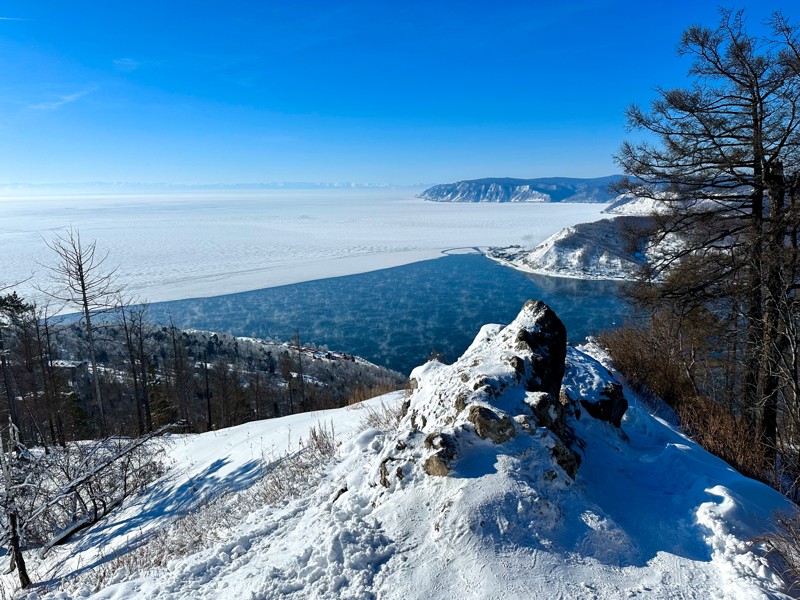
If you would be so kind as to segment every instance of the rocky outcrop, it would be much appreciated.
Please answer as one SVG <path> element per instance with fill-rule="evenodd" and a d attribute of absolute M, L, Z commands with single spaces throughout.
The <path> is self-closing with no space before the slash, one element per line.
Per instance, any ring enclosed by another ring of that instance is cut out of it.
<path fill-rule="evenodd" d="M 395 448 L 384 457 L 379 473 L 379 484 L 390 489 L 396 474 L 412 471 L 418 464 L 427 476 L 439 477 L 453 475 L 471 468 L 467 454 L 487 443 L 502 454 L 508 444 L 537 447 L 545 461 L 541 466 L 543 473 L 562 473 L 562 477 L 574 478 L 581 459 L 565 442 L 567 438 L 569 407 L 560 404 L 560 389 L 565 367 L 566 331 L 562 322 L 548 306 L 538 301 L 528 301 L 517 318 L 505 328 L 495 325 L 485 326 L 462 357 L 451 366 L 432 361 L 414 370 L 411 375 L 412 391 L 403 406 L 404 415 L 399 428 L 405 435 Z"/>
<path fill-rule="evenodd" d="M 541 301 L 527 301 L 519 314 L 508 326 L 488 325 L 483 327 L 470 347 L 454 364 L 446 365 L 433 360 L 411 372 L 412 391 L 405 401 L 396 444 L 387 446 L 377 474 L 378 483 L 388 489 L 407 484 L 406 477 L 451 477 L 470 476 L 478 464 L 496 463 L 504 455 L 524 456 L 544 482 L 570 481 L 576 477 L 581 461 L 582 443 L 574 428 L 583 413 L 619 426 L 627 405 L 620 386 L 590 358 L 577 352 L 588 364 L 575 371 L 577 351 L 568 348 L 565 327 L 556 314 Z"/>
<path fill-rule="evenodd" d="M 502 263 L 524 271 L 587 279 L 628 280 L 634 278 L 648 260 L 652 241 L 653 218 L 649 216 L 621 216 L 615 218 L 580 224 L 566 228 L 554 234 L 532 249 L 515 246 L 500 248 L 489 248 L 487 256 Z"/>

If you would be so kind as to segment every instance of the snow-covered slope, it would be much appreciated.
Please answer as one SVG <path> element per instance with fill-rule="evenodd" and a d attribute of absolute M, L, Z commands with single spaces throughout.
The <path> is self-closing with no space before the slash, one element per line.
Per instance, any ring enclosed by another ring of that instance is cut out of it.
<path fill-rule="evenodd" d="M 675 212 L 679 213 L 692 212 L 711 212 L 730 211 L 737 207 L 746 211 L 746 206 L 749 190 L 740 191 L 742 200 L 739 202 L 733 201 L 729 195 L 716 195 L 711 191 L 707 197 L 680 199 L 676 194 L 668 192 L 658 192 L 653 195 L 639 196 L 629 193 L 620 195 L 604 209 L 603 213 L 619 215 L 637 215 L 641 216 L 658 214 L 663 215 Z"/>
<path fill-rule="evenodd" d="M 741 475 L 647 412 L 637 398 L 614 380 L 598 347 L 566 348 L 564 326 L 545 305 L 529 301 L 510 326 L 486 325 L 463 356 L 451 366 L 431 361 L 412 372 L 416 388 L 407 399 L 397 395 L 382 401 L 404 404 L 405 417 L 394 428 L 366 428 L 344 442 L 335 461 L 319 464 L 318 484 L 296 500 L 238 508 L 220 540 L 166 559 L 160 566 L 118 572 L 91 587 L 74 588 L 66 578 L 60 592 L 37 591 L 39 598 L 248 598 L 452 599 L 457 598 L 781 598 L 785 586 L 748 541 L 765 529 L 772 510 L 788 508 L 788 502 L 776 492 Z M 247 488 L 270 467 L 261 460 L 268 449 L 308 435 L 308 427 L 321 421 L 330 423 L 342 440 L 352 433 L 366 408 L 290 417 L 177 440 L 171 453 L 175 463 L 169 476 L 113 520 L 85 532 L 40 569 L 51 568 L 51 584 L 71 572 L 107 562 L 112 547 L 125 552 L 131 539 L 160 527 L 204 492 Z M 209 527 L 205 534 L 213 539 L 218 530 Z"/>
<path fill-rule="evenodd" d="M 629 194 L 624 194 L 615 198 L 603 211 L 608 214 L 621 215 L 636 215 L 643 216 L 655 214 L 663 214 L 669 211 L 671 205 L 659 199 L 639 197 Z"/>
<path fill-rule="evenodd" d="M 581 224 L 561 230 L 531 250 L 516 246 L 501 248 L 491 248 L 486 255 L 506 265 L 528 272 L 550 275 L 588 279 L 614 279 L 623 280 L 632 278 L 641 267 L 650 250 L 647 230 L 653 220 L 646 216 L 622 216 L 612 219 L 606 219 L 592 223 Z"/>
<path fill-rule="evenodd" d="M 580 179 L 559 177 L 530 179 L 500 178 L 489 178 L 436 185 L 423 191 L 418 197 L 428 200 L 440 202 L 609 202 L 614 196 L 608 192 L 608 186 L 619 179 L 619 175 L 592 179 Z"/>
<path fill-rule="evenodd" d="M 508 266 L 527 272 L 545 275 L 586 279 L 630 280 L 635 278 L 642 267 L 685 247 L 685 240 L 674 232 L 663 236 L 653 235 L 657 228 L 656 219 L 672 214 L 681 214 L 692 211 L 713 214 L 724 209 L 730 210 L 733 204 L 708 198 L 682 202 L 641 197 L 625 194 L 618 197 L 603 210 L 613 218 L 566 227 L 532 248 L 520 246 L 492 247 L 485 253 L 489 257 Z"/>

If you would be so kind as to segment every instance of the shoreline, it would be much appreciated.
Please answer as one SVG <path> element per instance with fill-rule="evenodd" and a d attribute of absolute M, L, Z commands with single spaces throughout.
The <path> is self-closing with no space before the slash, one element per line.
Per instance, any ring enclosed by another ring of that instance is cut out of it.
<path fill-rule="evenodd" d="M 545 269 L 536 269 L 515 263 L 494 255 L 490 252 L 486 252 L 482 254 L 487 258 L 502 265 L 516 270 L 521 272 L 535 275 L 574 280 L 624 282 L 629 282 L 633 280 L 628 277 L 598 276 L 592 276 L 585 274 L 574 274 L 555 272 Z"/>

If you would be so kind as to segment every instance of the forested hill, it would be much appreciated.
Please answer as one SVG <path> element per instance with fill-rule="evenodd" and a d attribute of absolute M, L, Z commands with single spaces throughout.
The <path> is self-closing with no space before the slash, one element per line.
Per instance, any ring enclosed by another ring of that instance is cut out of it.
<path fill-rule="evenodd" d="M 616 196 L 608 190 L 609 185 L 618 181 L 622 176 L 614 175 L 592 179 L 556 177 L 529 179 L 505 178 L 487 178 L 436 185 L 424 191 L 418 196 L 426 200 L 442 202 L 609 202 Z"/>
<path fill-rule="evenodd" d="M 340 406 L 403 386 L 404 376 L 346 353 L 301 343 L 298 339 L 286 342 L 237 337 L 225 334 L 156 325 L 134 317 L 135 310 L 126 310 L 124 323 L 107 321 L 96 326 L 94 336 L 102 414 L 92 393 L 94 380 L 85 331 L 80 324 L 38 321 L 33 313 L 26 313 L 5 324 L 2 332 L 6 353 L 0 381 L 5 381 L 14 394 L 9 410 L 23 440 L 63 445 L 67 441 L 101 436 L 103 430 L 133 436 L 176 422 L 183 422 L 188 432 L 214 430 L 251 421 Z"/>

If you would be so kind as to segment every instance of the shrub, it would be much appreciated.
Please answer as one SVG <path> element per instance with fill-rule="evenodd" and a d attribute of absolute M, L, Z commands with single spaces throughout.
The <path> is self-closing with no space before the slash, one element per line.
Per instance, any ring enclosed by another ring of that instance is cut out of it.
<path fill-rule="evenodd" d="M 789 591 L 800 589 L 800 509 L 795 508 L 794 510 L 775 513 L 774 527 L 772 531 L 762 537 L 757 541 L 765 545 L 772 565 L 782 576 L 789 586 Z"/>
<path fill-rule="evenodd" d="M 708 398 L 690 396 L 680 399 L 675 408 L 682 428 L 687 434 L 705 449 L 724 460 L 746 476 L 765 481 L 765 466 L 767 457 L 758 435 L 754 433 L 744 418 L 731 415 L 726 409 Z"/>
<path fill-rule="evenodd" d="M 675 410 L 681 427 L 688 435 L 707 450 L 723 459 L 745 475 L 767 482 L 780 489 L 774 477 L 763 468 L 767 463 L 767 455 L 758 433 L 744 415 L 733 410 L 735 403 L 729 402 L 724 405 L 704 393 L 708 391 L 724 397 L 723 388 L 714 382 L 715 360 L 710 338 L 706 336 L 702 324 L 683 321 L 682 326 L 664 314 L 655 316 L 648 328 L 626 327 L 602 333 L 597 340 L 608 349 L 616 367 L 628 380 L 633 388 L 647 396 L 654 393 Z"/>
<path fill-rule="evenodd" d="M 402 404 L 398 403 L 388 405 L 382 401 L 379 406 L 364 406 L 364 414 L 360 422 L 361 429 L 374 428 L 384 431 L 388 431 L 396 429 L 403 415 Z"/>

